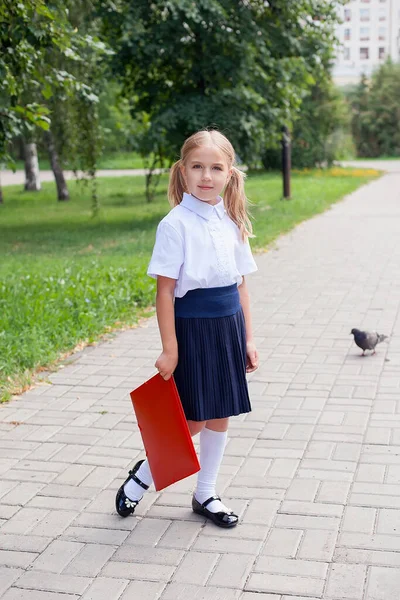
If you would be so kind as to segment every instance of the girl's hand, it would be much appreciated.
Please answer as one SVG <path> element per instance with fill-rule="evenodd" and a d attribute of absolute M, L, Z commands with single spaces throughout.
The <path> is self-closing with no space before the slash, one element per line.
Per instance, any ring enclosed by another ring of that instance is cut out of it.
<path fill-rule="evenodd" d="M 177 365 L 178 361 L 178 352 L 162 352 L 156 361 L 155 366 L 164 380 L 169 380 L 171 377 Z"/>
<path fill-rule="evenodd" d="M 247 357 L 246 366 L 246 373 L 250 373 L 254 371 L 258 368 L 258 353 L 255 344 L 252 342 L 247 342 L 246 347 L 246 353 Z"/>

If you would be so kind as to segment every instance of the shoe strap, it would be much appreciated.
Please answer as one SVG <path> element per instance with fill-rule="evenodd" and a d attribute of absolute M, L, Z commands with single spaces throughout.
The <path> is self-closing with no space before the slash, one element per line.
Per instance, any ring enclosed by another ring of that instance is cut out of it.
<path fill-rule="evenodd" d="M 150 487 L 149 486 L 143 483 L 135 474 L 134 470 L 133 470 L 129 472 L 129 474 L 131 479 L 145 490 L 146 490 Z"/>
<path fill-rule="evenodd" d="M 212 502 L 215 501 L 221 501 L 221 498 L 217 495 L 215 495 L 209 498 L 203 503 L 202 502 L 202 507 L 205 508 Z"/>

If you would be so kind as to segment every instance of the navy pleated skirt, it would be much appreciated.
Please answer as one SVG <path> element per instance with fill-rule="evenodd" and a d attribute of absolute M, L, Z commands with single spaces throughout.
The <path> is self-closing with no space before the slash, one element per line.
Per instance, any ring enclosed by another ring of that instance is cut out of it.
<path fill-rule="evenodd" d="M 178 363 L 174 376 L 185 414 L 187 419 L 197 421 L 222 418 L 249 412 L 251 408 L 246 378 L 246 339 L 244 318 L 239 299 L 239 293 L 236 284 L 225 287 L 197 289 L 189 291 L 184 297 L 175 299 L 175 325 L 178 344 Z"/>

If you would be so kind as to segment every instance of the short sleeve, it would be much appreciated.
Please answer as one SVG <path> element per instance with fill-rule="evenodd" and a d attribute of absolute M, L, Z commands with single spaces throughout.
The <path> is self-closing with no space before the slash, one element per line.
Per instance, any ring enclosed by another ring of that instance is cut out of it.
<path fill-rule="evenodd" d="M 157 276 L 163 276 L 175 279 L 179 279 L 180 270 L 184 260 L 184 251 L 183 240 L 179 233 L 167 222 L 161 221 L 157 229 L 155 245 L 153 251 L 152 256 L 147 273 L 150 277 L 157 278 Z"/>
<path fill-rule="evenodd" d="M 235 247 L 235 254 L 236 266 L 239 273 L 243 276 L 249 274 L 258 270 L 258 268 L 253 257 L 248 239 L 244 242 L 240 240 L 239 244 Z"/>

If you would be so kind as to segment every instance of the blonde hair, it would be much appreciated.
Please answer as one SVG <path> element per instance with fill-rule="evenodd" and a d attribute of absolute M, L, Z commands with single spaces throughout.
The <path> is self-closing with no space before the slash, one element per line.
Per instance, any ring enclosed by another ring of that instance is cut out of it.
<path fill-rule="evenodd" d="M 235 152 L 231 143 L 223 134 L 216 130 L 201 130 L 187 138 L 181 149 L 180 159 L 171 166 L 168 193 L 168 198 L 171 205 L 176 206 L 182 201 L 183 193 L 188 191 L 180 168 L 186 163 L 189 155 L 196 147 L 214 145 L 225 155 L 229 169 L 232 169 L 232 174 L 226 186 L 224 196 L 224 205 L 228 215 L 239 228 L 243 242 L 249 237 L 253 237 L 252 230 L 252 225 L 247 211 L 248 202 L 244 188 L 245 173 L 238 169 L 235 165 Z"/>

